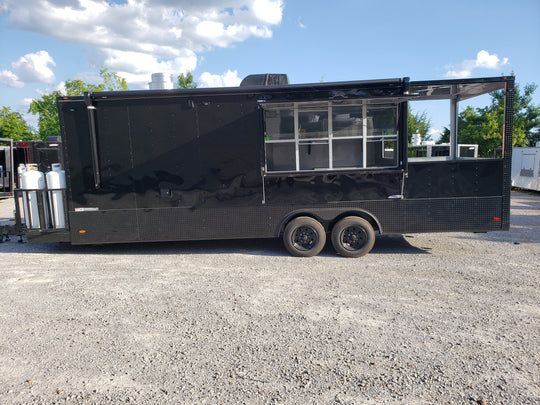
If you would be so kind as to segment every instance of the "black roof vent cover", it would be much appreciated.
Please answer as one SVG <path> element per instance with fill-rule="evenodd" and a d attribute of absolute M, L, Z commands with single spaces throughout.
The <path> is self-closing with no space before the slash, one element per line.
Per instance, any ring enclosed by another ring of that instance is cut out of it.
<path fill-rule="evenodd" d="M 285 74 L 252 74 L 254 75 L 249 75 L 242 80 L 240 86 L 273 86 L 288 85 L 289 83 L 288 76 Z"/>

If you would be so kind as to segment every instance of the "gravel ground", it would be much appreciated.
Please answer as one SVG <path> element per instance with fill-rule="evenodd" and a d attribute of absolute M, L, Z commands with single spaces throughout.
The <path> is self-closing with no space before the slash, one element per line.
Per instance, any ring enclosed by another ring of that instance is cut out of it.
<path fill-rule="evenodd" d="M 540 194 L 512 193 L 512 231 L 483 234 L 427 234 L 379 237 L 372 253 L 360 259 L 342 259 L 327 246 L 319 257 L 304 259 L 289 257 L 279 240 L 167 243 L 76 247 L 62 244 L 20 244 L 13 240 L 0 245 L 0 404 L 202 403 L 207 404 L 372 404 L 400 402 L 410 404 L 454 403 L 469 404 L 540 404 L 539 342 Z M 11 210 L 9 201 L 0 201 L 0 215 Z"/>

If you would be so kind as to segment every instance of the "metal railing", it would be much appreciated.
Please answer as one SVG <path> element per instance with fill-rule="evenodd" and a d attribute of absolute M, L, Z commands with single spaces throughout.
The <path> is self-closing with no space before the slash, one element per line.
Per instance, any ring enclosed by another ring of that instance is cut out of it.
<path fill-rule="evenodd" d="M 17 231 L 19 235 L 35 231 L 39 232 L 44 231 L 64 231 L 68 229 L 67 200 L 67 194 L 66 189 L 14 189 L 15 215 L 15 219 Z M 61 192 L 61 202 L 63 210 L 63 218 L 60 218 L 58 212 L 60 211 L 56 205 L 59 201 L 53 198 L 53 193 Z"/>

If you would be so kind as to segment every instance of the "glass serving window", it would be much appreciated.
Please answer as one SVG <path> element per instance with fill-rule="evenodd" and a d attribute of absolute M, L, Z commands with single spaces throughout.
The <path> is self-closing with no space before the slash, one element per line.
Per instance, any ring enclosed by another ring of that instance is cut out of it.
<path fill-rule="evenodd" d="M 294 114 L 291 106 L 285 106 L 274 109 L 265 110 L 266 138 L 268 140 L 280 140 L 285 139 L 294 140 Z"/>
<path fill-rule="evenodd" d="M 398 112 L 397 103 L 376 103 L 365 101 L 341 101 L 284 103 L 278 104 L 264 104 L 265 138 L 266 172 L 310 171 L 334 169 L 389 168 L 398 166 Z"/>
<path fill-rule="evenodd" d="M 327 105 L 314 105 L 307 108 L 298 109 L 298 131 L 300 140 L 309 139 L 328 138 L 328 109 Z"/>
<path fill-rule="evenodd" d="M 332 118 L 333 124 L 333 135 L 335 138 L 352 137 L 361 137 L 363 126 L 362 127 L 363 114 L 361 105 L 334 105 Z"/>

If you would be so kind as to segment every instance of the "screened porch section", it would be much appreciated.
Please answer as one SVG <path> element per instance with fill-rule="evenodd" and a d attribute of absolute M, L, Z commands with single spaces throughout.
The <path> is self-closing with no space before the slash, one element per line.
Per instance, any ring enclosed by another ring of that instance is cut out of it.
<path fill-rule="evenodd" d="M 306 102 L 264 104 L 265 138 L 266 172 L 292 172 L 343 169 L 391 168 L 398 166 L 398 103 L 384 103 L 361 100 L 342 100 L 340 101 Z"/>

